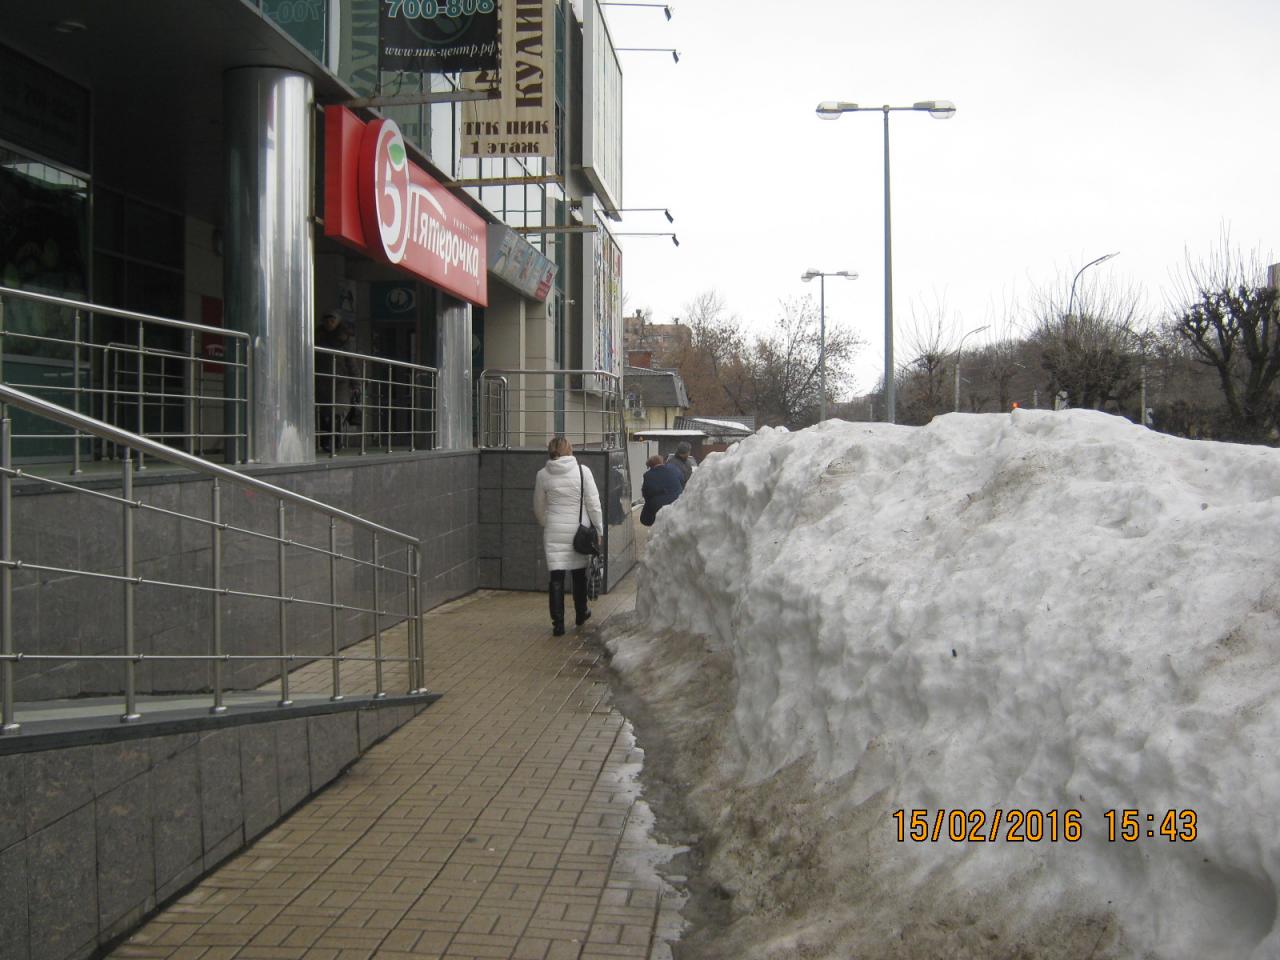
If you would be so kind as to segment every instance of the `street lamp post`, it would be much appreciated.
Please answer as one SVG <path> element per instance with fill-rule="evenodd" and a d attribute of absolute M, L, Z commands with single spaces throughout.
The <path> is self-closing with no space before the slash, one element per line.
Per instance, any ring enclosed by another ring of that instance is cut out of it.
<path fill-rule="evenodd" d="M 889 113 L 895 111 L 925 111 L 936 119 L 950 119 L 957 109 L 949 100 L 920 101 L 908 107 L 895 107 L 886 104 L 880 107 L 861 107 L 855 103 L 839 101 L 824 101 L 815 109 L 821 119 L 838 119 L 843 113 L 882 110 L 884 123 L 884 198 L 885 266 L 885 418 L 886 422 L 894 422 L 896 414 L 893 361 L 892 255 L 891 250 L 889 131 Z"/>
<path fill-rule="evenodd" d="M 1120 251 L 1116 251 L 1099 257 L 1087 263 L 1078 270 L 1073 278 L 1070 290 L 1067 317 L 1069 319 L 1073 316 L 1074 298 L 1075 294 L 1076 284 L 1081 274 L 1090 267 L 1100 264 L 1118 255 Z"/>
<path fill-rule="evenodd" d="M 820 410 L 819 423 L 826 420 L 826 403 L 827 393 L 825 347 L 825 277 L 830 276 L 842 277 L 852 280 L 858 278 L 858 273 L 854 271 L 825 272 L 814 269 L 809 269 L 801 277 L 802 281 L 808 282 L 817 277 L 820 281 L 820 354 L 819 359 L 820 381 Z"/>
<path fill-rule="evenodd" d="M 954 410 L 958 412 L 960 409 L 960 402 L 961 362 L 963 343 L 966 338 L 972 334 L 980 332 L 989 328 L 989 325 L 985 325 L 971 330 L 961 336 L 956 352 L 955 373 Z"/>

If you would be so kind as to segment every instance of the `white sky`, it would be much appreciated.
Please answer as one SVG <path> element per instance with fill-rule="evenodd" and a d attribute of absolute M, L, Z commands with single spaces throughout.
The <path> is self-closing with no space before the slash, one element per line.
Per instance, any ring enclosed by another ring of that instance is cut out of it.
<path fill-rule="evenodd" d="M 1142 286 L 1153 313 L 1162 309 L 1187 251 L 1206 255 L 1228 229 L 1233 247 L 1271 254 L 1280 224 L 1280 56 L 1280 4 L 1272 0 L 1087 0 L 1052 5 L 1021 0 L 897 0 L 874 3 L 822 0 L 796 5 L 750 0 L 677 0 L 670 23 L 659 9 L 607 6 L 612 35 L 618 47 L 676 47 L 682 61 L 661 53 L 624 53 L 624 204 L 631 207 L 670 207 L 674 228 L 659 214 L 629 213 L 618 231 L 676 230 L 680 248 L 661 237 L 623 237 L 626 312 L 650 307 L 657 322 L 684 315 L 684 305 L 703 290 L 717 289 L 752 330 L 763 330 L 777 316 L 779 299 L 819 291 L 798 279 L 805 268 L 858 270 L 859 281 L 827 281 L 827 319 L 850 326 L 868 342 L 858 366 L 858 391 L 872 390 L 883 366 L 883 127 L 878 111 L 822 121 L 813 109 L 823 99 L 900 106 L 927 99 L 951 99 L 959 109 L 950 121 L 899 112 L 890 118 L 896 359 L 906 359 L 912 309 L 927 315 L 942 301 L 956 334 L 998 319 L 1007 303 L 1050 285 L 1064 289 L 1079 266 L 1106 252 L 1121 256 L 1086 272 L 1081 282 Z"/>

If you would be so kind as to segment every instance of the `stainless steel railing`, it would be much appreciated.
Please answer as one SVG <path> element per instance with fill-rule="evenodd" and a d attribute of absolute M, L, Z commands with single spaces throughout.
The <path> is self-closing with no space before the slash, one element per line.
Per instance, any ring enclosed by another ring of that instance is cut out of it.
<path fill-rule="evenodd" d="M 223 451 L 235 462 L 247 462 L 252 456 L 251 420 L 248 407 L 252 367 L 251 338 L 244 332 L 102 306 L 69 298 L 0 286 L 0 380 L 79 412 L 199 456 Z M 21 446 L 24 459 L 70 459 L 72 474 L 80 472 L 84 456 L 112 456 L 115 449 L 86 450 L 87 438 L 74 430 L 57 433 L 38 432 L 46 425 L 23 421 L 11 438 Z"/>
<path fill-rule="evenodd" d="M 323 347 L 315 347 L 317 444 L 321 451 L 337 457 L 340 448 L 366 453 L 375 450 L 391 452 L 395 449 L 428 450 L 437 447 L 438 435 L 436 399 L 438 370 L 428 366 Z"/>
<path fill-rule="evenodd" d="M 477 407 L 477 445 L 482 448 L 543 448 L 551 436 L 561 433 L 577 446 L 616 449 L 625 448 L 622 385 L 621 377 L 603 370 L 540 370 L 495 369 L 482 371 L 476 387 Z"/>
<path fill-rule="evenodd" d="M 20 663 L 75 661 L 118 663 L 123 666 L 123 722 L 139 719 L 135 670 L 145 661 L 200 661 L 212 664 L 211 712 L 225 711 L 223 666 L 236 662 L 265 661 L 279 665 L 280 706 L 292 704 L 289 682 L 291 666 L 324 660 L 332 662 L 332 700 L 343 699 L 340 668 L 346 660 L 375 662 L 375 697 L 385 696 L 383 664 L 406 663 L 411 694 L 425 692 L 424 649 L 421 628 L 421 544 L 417 538 L 231 469 L 215 464 L 10 387 L 0 385 L 0 605 L 0 731 L 11 734 L 21 728 L 15 713 L 15 670 Z M 42 644 L 31 650 L 19 649 L 14 624 L 14 579 L 31 575 L 86 578 L 119 585 L 123 595 L 120 653 L 48 653 Z M 120 507 L 120 571 L 108 572 L 61 566 L 14 554 L 14 483 L 23 479 Z M 121 452 L 120 495 L 26 474 L 13 466 L 11 412 L 16 409 L 115 445 Z M 186 591 L 207 598 L 211 604 L 208 654 L 141 653 L 137 648 L 137 591 L 141 588 Z M 207 530 L 210 555 L 207 583 L 140 577 L 135 555 L 135 518 L 145 514 L 164 516 Z M 157 457 L 211 479 L 208 515 L 186 513 L 143 502 L 136 496 L 133 454 Z M 223 603 L 236 600 L 267 601 L 276 607 L 275 650 L 241 654 L 224 651 Z M 225 583 L 224 539 L 230 534 L 275 546 L 277 582 L 257 589 L 233 589 Z M 222 486 L 236 485 L 276 501 L 274 530 L 266 532 L 232 524 L 223 519 Z M 329 609 L 329 653 L 322 654 L 289 648 L 289 612 L 298 606 Z M 290 552 L 320 557 L 328 566 L 328 596 L 311 598 L 294 595 L 287 563 Z M 343 611 L 372 617 L 374 656 L 362 657 L 342 653 L 338 618 Z M 314 544 L 289 534 L 286 507 L 327 517 L 328 543 Z M 381 644 L 386 625 L 401 621 L 408 625 L 405 657 L 385 657 Z M 338 595 L 338 564 L 349 565 L 371 581 L 367 594 Z M 358 556 L 353 535 L 350 555 L 338 549 L 338 524 L 365 531 L 372 541 L 368 556 Z M 403 577 L 405 608 L 391 610 L 382 587 Z M 384 551 L 389 541 L 399 545 Z"/>

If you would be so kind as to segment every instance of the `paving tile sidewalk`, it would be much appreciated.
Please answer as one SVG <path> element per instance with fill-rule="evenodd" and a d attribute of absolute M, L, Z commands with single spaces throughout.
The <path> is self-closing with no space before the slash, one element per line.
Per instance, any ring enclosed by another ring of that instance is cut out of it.
<path fill-rule="evenodd" d="M 671 937 L 680 920 L 660 881 L 641 866 L 644 830 L 634 778 L 641 757 L 624 717 L 611 706 L 585 631 L 634 603 L 634 574 L 592 606 L 595 617 L 582 633 L 551 638 L 544 594 L 481 591 L 427 614 L 428 686 L 444 697 L 366 754 L 339 780 L 146 924 L 111 956 L 186 960 L 361 960 L 368 958 L 645 958 L 670 955 L 658 932 Z"/>

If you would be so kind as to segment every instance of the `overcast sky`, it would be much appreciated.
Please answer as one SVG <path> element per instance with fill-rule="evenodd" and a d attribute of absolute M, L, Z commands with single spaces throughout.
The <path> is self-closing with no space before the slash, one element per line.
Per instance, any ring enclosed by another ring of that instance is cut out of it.
<path fill-rule="evenodd" d="M 857 270 L 860 280 L 827 280 L 827 322 L 848 325 L 868 343 L 857 367 L 859 393 L 873 389 L 884 365 L 883 126 L 879 111 L 821 121 L 813 110 L 823 99 L 900 106 L 927 99 L 951 99 L 959 108 L 951 120 L 895 112 L 890 119 L 895 333 L 897 361 L 909 360 L 912 316 L 933 316 L 942 305 L 955 336 L 986 323 L 998 326 L 1010 303 L 1028 304 L 1038 290 L 1066 288 L 1077 268 L 1107 252 L 1121 255 L 1084 273 L 1077 295 L 1086 283 L 1142 287 L 1153 316 L 1163 311 L 1187 252 L 1208 254 L 1228 229 L 1232 245 L 1265 256 L 1280 252 L 1280 1 L 1271 0 L 1082 0 L 1053 4 L 1023 0 L 819 0 L 798 4 L 744 0 L 676 0 L 670 23 L 657 8 L 610 6 L 605 9 L 617 47 L 676 47 L 680 63 L 661 53 L 624 53 L 624 205 L 671 208 L 673 227 L 659 214 L 628 214 L 618 231 L 677 231 L 680 248 L 661 237 L 622 237 L 627 312 L 648 307 L 658 323 L 685 315 L 684 306 L 700 292 L 716 289 L 751 330 L 764 330 L 778 316 L 780 299 L 819 291 L 798 278 L 808 268 Z"/>

